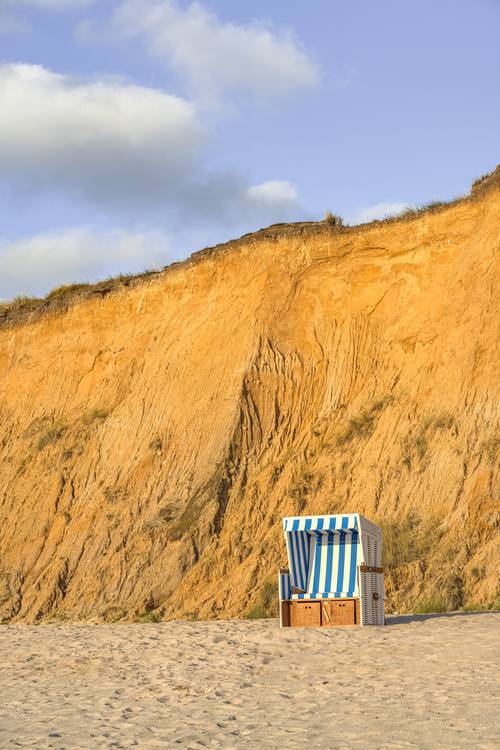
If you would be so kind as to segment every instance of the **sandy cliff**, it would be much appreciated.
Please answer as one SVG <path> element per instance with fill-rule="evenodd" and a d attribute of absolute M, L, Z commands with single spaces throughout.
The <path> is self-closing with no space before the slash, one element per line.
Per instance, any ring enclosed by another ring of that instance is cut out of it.
<path fill-rule="evenodd" d="M 383 524 L 386 542 L 388 609 L 403 611 L 436 602 L 449 607 L 492 603 L 498 595 L 499 544 L 498 449 L 500 442 L 498 403 L 498 253 L 500 245 L 500 192 L 497 178 L 477 187 L 470 199 L 412 217 L 339 230 L 324 223 L 274 228 L 232 242 L 137 282 L 107 286 L 23 313 L 4 314 L 0 332 L 0 618 L 32 621 L 51 617 L 116 619 L 154 613 L 166 618 L 240 616 L 255 608 L 268 609 L 269 579 L 286 559 L 279 520 L 287 513 L 361 512 Z"/>

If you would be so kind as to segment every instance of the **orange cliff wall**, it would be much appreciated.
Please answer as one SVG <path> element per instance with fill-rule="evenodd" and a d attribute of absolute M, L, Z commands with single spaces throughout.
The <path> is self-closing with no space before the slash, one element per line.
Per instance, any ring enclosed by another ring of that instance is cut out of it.
<path fill-rule="evenodd" d="M 499 543 L 498 452 L 498 270 L 500 191 L 494 186 L 473 198 L 405 220 L 383 222 L 339 231 L 324 224 L 257 233 L 126 288 L 77 300 L 63 309 L 4 320 L 0 334 L 0 619 L 33 621 L 43 619 L 128 619 L 151 613 L 164 618 L 241 616 L 266 599 L 267 583 L 286 559 L 280 524 L 283 514 L 360 512 L 383 524 L 386 542 L 388 610 L 411 610 L 420 603 L 442 601 L 447 608 L 493 602 L 498 595 Z"/>

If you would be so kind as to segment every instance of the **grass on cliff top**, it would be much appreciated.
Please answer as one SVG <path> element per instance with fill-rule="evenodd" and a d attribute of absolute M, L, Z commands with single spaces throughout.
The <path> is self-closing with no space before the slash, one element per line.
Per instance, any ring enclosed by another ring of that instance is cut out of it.
<path fill-rule="evenodd" d="M 53 289 L 46 295 L 44 299 L 48 301 L 64 297 L 69 294 L 88 288 L 91 285 L 88 283 L 75 283 L 73 284 L 61 285 Z"/>
<path fill-rule="evenodd" d="M 121 283 L 128 284 L 147 276 L 160 273 L 160 269 L 146 269 L 142 273 L 132 274 L 119 274 L 95 283 L 84 282 L 61 285 L 51 290 L 45 297 L 41 297 L 21 295 L 7 301 L 0 301 L 0 319 L 18 311 L 32 309 L 40 309 L 58 302 L 62 304 L 68 299 L 75 298 L 96 292 L 106 294 Z M 470 194 L 466 196 L 459 196 L 447 202 L 434 200 L 426 204 L 409 206 L 399 214 L 386 216 L 381 221 L 393 221 L 404 220 L 421 214 L 450 206 L 465 199 L 472 198 L 481 193 L 500 183 L 500 164 L 493 171 L 480 177 L 473 182 Z M 339 230 L 344 228 L 342 217 L 327 211 L 324 219 L 324 223 Z M 256 233 L 245 234 L 241 239 L 251 236 Z M 322 222 L 310 222 L 310 224 L 318 224 Z"/>
<path fill-rule="evenodd" d="M 343 227 L 344 223 L 343 218 L 337 214 L 333 214 L 331 211 L 327 211 L 325 215 L 324 221 L 328 224 L 335 227 L 339 228 Z"/>
<path fill-rule="evenodd" d="M 41 298 L 33 296 L 22 295 L 18 295 L 9 301 L 4 301 L 0 302 L 0 312 L 8 312 L 20 310 L 31 306 L 37 303 L 41 302 Z"/>
<path fill-rule="evenodd" d="M 95 283 L 86 282 L 61 285 L 52 289 L 43 297 L 19 295 L 8 301 L 0 301 L 0 315 L 4 316 L 17 311 L 42 308 L 59 302 L 63 304 L 68 299 L 77 297 L 86 293 L 100 292 L 106 293 L 121 283 L 127 285 L 132 282 L 159 273 L 159 269 L 146 269 L 138 274 L 128 273 L 122 273 L 104 279 Z"/>
<path fill-rule="evenodd" d="M 399 213 L 392 215 L 395 217 L 410 217 L 424 213 L 447 205 L 445 201 L 434 200 L 424 204 L 409 205 L 405 208 Z M 454 200 L 461 200 L 463 196 L 460 196 Z"/>

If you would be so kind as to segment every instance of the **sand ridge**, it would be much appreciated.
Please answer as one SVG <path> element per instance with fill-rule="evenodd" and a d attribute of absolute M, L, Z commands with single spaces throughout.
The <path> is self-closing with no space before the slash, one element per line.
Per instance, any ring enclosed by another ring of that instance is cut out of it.
<path fill-rule="evenodd" d="M 500 746 L 499 705 L 500 613 L 456 613 L 440 616 L 391 617 L 387 628 L 341 629 L 279 629 L 276 620 L 90 625 L 8 625 L 0 627 L 0 747 L 69 750 L 103 748 L 302 748 L 339 749 L 374 748 L 477 748 L 493 750 Z"/>

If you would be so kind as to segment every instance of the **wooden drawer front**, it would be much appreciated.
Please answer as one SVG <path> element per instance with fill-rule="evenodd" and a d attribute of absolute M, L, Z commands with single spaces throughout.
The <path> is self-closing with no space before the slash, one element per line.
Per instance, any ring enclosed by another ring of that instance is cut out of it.
<path fill-rule="evenodd" d="M 330 601 L 322 603 L 322 626 L 353 625 L 357 624 L 356 611 L 356 602 L 353 600 Z"/>
<path fill-rule="evenodd" d="M 317 627 L 321 625 L 321 615 L 320 602 L 311 602 L 295 601 L 290 603 L 290 626 L 310 626 Z"/>

